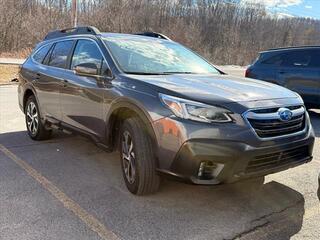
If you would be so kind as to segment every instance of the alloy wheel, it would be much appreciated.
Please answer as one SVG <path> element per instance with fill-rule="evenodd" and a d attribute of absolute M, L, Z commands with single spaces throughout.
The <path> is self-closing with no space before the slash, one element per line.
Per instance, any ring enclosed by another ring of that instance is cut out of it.
<path fill-rule="evenodd" d="M 27 105 L 26 117 L 27 125 L 28 129 L 32 135 L 35 135 L 37 133 L 39 125 L 39 117 L 38 113 L 37 108 L 34 102 L 30 102 L 28 106 Z"/>
<path fill-rule="evenodd" d="M 134 147 L 131 135 L 130 134 L 127 130 L 123 133 L 122 140 L 122 154 L 123 170 L 127 180 L 130 184 L 133 184 L 135 182 L 136 174 L 135 158 Z"/>

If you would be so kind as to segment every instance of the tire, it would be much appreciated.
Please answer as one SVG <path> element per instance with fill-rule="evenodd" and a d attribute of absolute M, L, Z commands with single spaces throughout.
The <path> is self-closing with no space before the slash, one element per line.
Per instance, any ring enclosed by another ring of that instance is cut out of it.
<path fill-rule="evenodd" d="M 136 117 L 132 117 L 125 120 L 122 126 L 120 133 L 120 157 L 122 170 L 124 179 L 127 187 L 130 192 L 136 195 L 145 195 L 149 194 L 154 193 L 159 189 L 160 182 L 160 178 L 156 172 L 156 163 L 154 155 L 152 149 L 152 143 L 150 138 L 145 128 L 140 119 Z"/>
<path fill-rule="evenodd" d="M 46 129 L 41 120 L 39 108 L 36 100 L 34 96 L 32 94 L 28 99 L 25 108 L 25 118 L 28 135 L 29 135 L 31 139 L 39 141 L 40 140 L 45 140 L 50 138 L 51 136 L 52 131 Z"/>

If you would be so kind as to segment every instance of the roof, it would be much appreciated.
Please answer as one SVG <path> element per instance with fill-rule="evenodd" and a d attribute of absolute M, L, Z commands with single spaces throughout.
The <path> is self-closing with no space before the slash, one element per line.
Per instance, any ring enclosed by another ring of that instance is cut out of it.
<path fill-rule="evenodd" d="M 155 40 L 168 41 L 165 39 L 159 38 L 147 36 L 145 35 L 136 34 L 118 33 L 111 33 L 103 32 L 102 34 L 101 32 L 101 37 L 104 38 L 116 38 L 130 40 L 146 40 L 150 41 Z"/>
<path fill-rule="evenodd" d="M 305 46 L 291 46 L 287 47 L 273 48 L 263 51 L 259 52 L 262 53 L 277 51 L 288 51 L 298 49 L 303 49 L 301 50 L 305 49 L 320 48 L 320 44 L 319 46 L 315 45 L 309 45 Z"/>

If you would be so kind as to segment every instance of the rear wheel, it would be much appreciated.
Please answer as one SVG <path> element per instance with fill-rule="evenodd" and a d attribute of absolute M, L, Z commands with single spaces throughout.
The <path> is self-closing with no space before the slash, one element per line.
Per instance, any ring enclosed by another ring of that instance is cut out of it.
<path fill-rule="evenodd" d="M 131 117 L 133 118 L 126 119 L 123 124 L 120 135 L 120 153 L 122 170 L 124 179 L 127 187 L 130 192 L 137 195 L 144 195 L 153 193 L 157 191 L 159 187 L 160 181 L 160 177 L 156 174 L 155 159 L 152 149 L 152 143 L 150 137 L 139 119 L 135 117 Z"/>
<path fill-rule="evenodd" d="M 25 118 L 28 135 L 34 140 L 45 140 L 49 138 L 50 138 L 51 134 L 52 131 L 45 128 L 41 120 L 40 115 L 39 108 L 36 100 L 34 96 L 33 95 L 28 98 L 25 109 Z"/>

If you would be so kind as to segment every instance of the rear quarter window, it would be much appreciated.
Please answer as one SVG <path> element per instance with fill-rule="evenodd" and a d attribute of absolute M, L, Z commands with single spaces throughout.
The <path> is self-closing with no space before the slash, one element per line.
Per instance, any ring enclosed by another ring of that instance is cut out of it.
<path fill-rule="evenodd" d="M 49 44 L 45 46 L 40 48 L 41 49 L 37 50 L 35 54 L 34 53 L 33 58 L 36 62 L 40 63 L 44 63 L 43 62 L 49 51 L 52 45 L 50 44 Z"/>
<path fill-rule="evenodd" d="M 284 55 L 282 54 L 278 54 L 267 58 L 261 62 L 262 64 L 269 65 L 280 66 L 284 61 Z"/>

